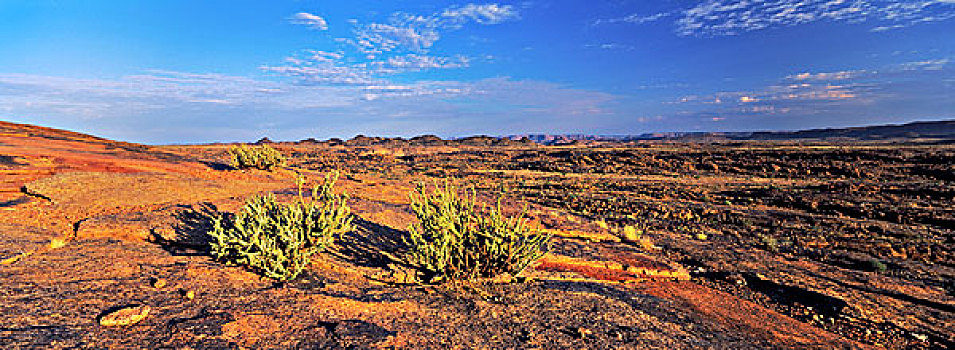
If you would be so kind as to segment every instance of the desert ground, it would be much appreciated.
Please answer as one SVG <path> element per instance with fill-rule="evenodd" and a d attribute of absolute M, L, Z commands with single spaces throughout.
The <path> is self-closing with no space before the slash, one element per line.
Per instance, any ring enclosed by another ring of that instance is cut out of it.
<path fill-rule="evenodd" d="M 669 348 L 850 348 L 929 349 L 955 346 L 955 144 L 936 140 L 873 140 L 579 142 L 552 146 L 479 137 L 455 141 L 426 137 L 404 140 L 363 137 L 347 140 L 272 143 L 290 162 L 276 171 L 238 170 L 228 166 L 228 144 L 147 146 L 29 125 L 0 123 L 0 348 L 34 348 Z M 408 195 L 417 182 L 440 179 L 476 189 L 487 202 L 501 192 L 510 211 L 526 210 L 533 222 L 554 235 L 551 250 L 518 278 L 437 284 L 422 284 L 401 258 L 405 248 L 401 237 L 413 220 Z M 341 236 L 296 280 L 280 283 L 214 259 L 208 252 L 207 213 L 234 212 L 253 194 L 272 193 L 287 201 L 295 197 L 298 173 L 316 182 L 332 171 L 343 173 L 338 186 L 348 194 L 358 229 Z M 104 327 L 100 319 L 126 306 L 148 306 L 151 312 L 141 321 L 130 326 Z M 639 228 L 640 237 L 624 234 L 626 226 Z"/>

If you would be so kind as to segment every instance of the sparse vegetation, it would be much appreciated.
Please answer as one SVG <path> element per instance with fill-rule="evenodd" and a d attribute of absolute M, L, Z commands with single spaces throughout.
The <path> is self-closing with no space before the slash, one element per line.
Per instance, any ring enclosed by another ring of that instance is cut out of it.
<path fill-rule="evenodd" d="M 872 271 L 879 273 L 885 273 L 888 269 L 887 265 L 879 259 L 873 258 L 866 261 L 867 270 Z"/>
<path fill-rule="evenodd" d="M 407 261 L 423 273 L 425 281 L 431 283 L 448 280 L 463 280 L 477 278 L 491 278 L 504 274 L 517 275 L 546 252 L 550 235 L 530 226 L 524 212 L 512 217 L 504 216 L 500 198 L 494 206 L 476 207 L 474 190 L 460 191 L 448 182 L 442 187 L 438 185 L 432 193 L 422 183 L 411 195 L 411 207 L 420 222 L 410 226 L 408 235 L 405 240 L 411 249 L 407 256 Z"/>
<path fill-rule="evenodd" d="M 333 193 L 333 188 L 338 176 L 337 172 L 326 177 L 323 184 L 313 187 L 310 199 L 306 200 L 303 191 L 304 179 L 299 179 L 299 193 L 296 202 L 286 204 L 278 202 L 273 194 L 254 197 L 248 200 L 238 214 L 212 217 L 213 229 L 208 233 L 212 237 L 211 254 L 221 261 L 246 266 L 270 278 L 284 281 L 295 279 L 309 263 L 312 256 L 325 249 L 332 241 L 334 236 L 354 229 L 350 208 L 347 204 L 347 195 Z"/>
<path fill-rule="evenodd" d="M 771 235 L 767 235 L 759 234 L 758 236 L 760 240 L 761 246 L 765 249 L 771 252 L 779 252 L 779 243 L 777 239 Z"/>
<path fill-rule="evenodd" d="M 231 165 L 238 169 L 257 169 L 269 171 L 276 167 L 284 165 L 286 160 L 282 153 L 268 145 L 251 146 L 241 145 L 232 147 L 229 151 L 231 158 Z"/>

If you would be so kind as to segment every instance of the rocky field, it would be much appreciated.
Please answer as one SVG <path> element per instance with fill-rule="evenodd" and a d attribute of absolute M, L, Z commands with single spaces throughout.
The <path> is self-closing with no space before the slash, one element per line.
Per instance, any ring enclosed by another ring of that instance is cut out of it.
<path fill-rule="evenodd" d="M 147 146 L 113 141 L 55 129 L 0 122 L 0 345 L 4 348 L 834 348 L 951 348 L 955 343 L 955 145 L 930 139 L 859 141 L 840 140 L 680 142 L 658 141 L 576 143 L 554 146 L 476 138 L 453 142 L 420 137 L 411 141 L 362 137 L 350 141 L 273 143 L 290 161 L 276 171 L 236 170 L 226 164 L 229 145 Z M 487 202 L 501 192 L 510 211 L 526 210 L 533 221 L 554 235 L 551 251 L 517 279 L 426 285 L 414 279 L 415 272 L 400 258 L 406 249 L 401 238 L 414 218 L 407 206 L 415 182 L 447 179 L 478 190 Z M 280 284 L 239 267 L 222 264 L 209 256 L 206 213 L 235 212 L 250 195 L 272 192 L 285 201 L 295 196 L 297 173 L 316 181 L 334 169 L 344 172 L 338 185 L 349 194 L 358 229 L 343 235 L 296 280 Z M 117 309 L 146 316 L 130 326 L 104 326 Z"/>

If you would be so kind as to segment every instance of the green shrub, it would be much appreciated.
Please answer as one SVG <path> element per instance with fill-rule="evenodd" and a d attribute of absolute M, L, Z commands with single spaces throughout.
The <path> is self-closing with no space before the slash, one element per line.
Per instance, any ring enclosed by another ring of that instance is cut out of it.
<path fill-rule="evenodd" d="M 233 147 L 229 151 L 231 158 L 231 165 L 238 169 L 246 169 L 251 168 L 263 170 L 270 170 L 278 166 L 285 164 L 286 159 L 280 152 L 268 145 L 252 146 L 238 145 Z"/>
<path fill-rule="evenodd" d="M 407 262 L 422 272 L 425 281 L 432 283 L 444 280 L 460 280 L 478 278 L 491 278 L 507 273 L 514 277 L 545 253 L 551 236 L 529 226 L 524 212 L 512 217 L 505 216 L 502 210 L 500 198 L 495 206 L 476 208 L 474 190 L 461 193 L 450 183 L 445 183 L 444 187 L 437 187 L 431 194 L 423 184 L 411 193 L 411 207 L 420 223 L 410 225 L 405 242 L 410 247 L 406 257 Z"/>
<path fill-rule="evenodd" d="M 212 216 L 211 254 L 221 261 L 246 266 L 270 278 L 284 281 L 295 279 L 309 263 L 312 256 L 325 249 L 332 241 L 334 236 L 354 229 L 346 195 L 333 193 L 333 186 L 339 174 L 329 174 L 322 185 L 313 187 L 310 200 L 306 200 L 302 192 L 303 180 L 299 179 L 299 194 L 297 200 L 289 204 L 278 203 L 273 194 L 251 197 L 237 215 Z"/>

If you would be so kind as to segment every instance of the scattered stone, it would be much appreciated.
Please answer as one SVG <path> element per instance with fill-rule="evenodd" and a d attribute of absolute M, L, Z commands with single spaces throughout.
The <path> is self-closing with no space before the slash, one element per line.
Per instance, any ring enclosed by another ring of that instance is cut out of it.
<path fill-rule="evenodd" d="M 624 239 L 630 242 L 638 242 L 642 237 L 642 230 L 637 229 L 633 226 L 628 225 L 624 227 L 623 232 Z"/>
<path fill-rule="evenodd" d="M 641 248 L 645 251 L 659 251 L 663 249 L 659 247 L 654 245 L 651 240 L 647 237 L 643 237 L 641 238 L 640 238 L 638 242 L 637 242 Z"/>
<path fill-rule="evenodd" d="M 151 309 L 148 305 L 141 305 L 143 306 L 126 307 L 110 313 L 101 317 L 99 321 L 100 325 L 105 327 L 126 326 L 138 323 L 147 317 Z"/>
<path fill-rule="evenodd" d="M 597 226 L 601 229 L 606 230 L 610 227 L 609 226 L 606 221 L 602 220 L 597 220 L 599 221 L 595 221 L 596 226 Z"/>
<path fill-rule="evenodd" d="M 167 285 L 167 281 L 165 279 L 161 278 L 153 278 L 152 283 L 151 283 L 154 288 L 162 288 L 166 286 Z"/>
<path fill-rule="evenodd" d="M 188 290 L 185 289 L 181 290 L 181 292 L 184 297 L 189 300 L 193 300 L 195 297 L 195 292 L 192 290 Z"/>
<path fill-rule="evenodd" d="M 736 284 L 736 285 L 745 286 L 747 283 L 744 277 L 741 275 L 737 273 L 732 273 L 726 277 L 726 280 Z"/>
<path fill-rule="evenodd" d="M 57 249 L 62 247 L 66 245 L 68 243 L 62 238 L 52 238 L 49 244 L 49 248 L 52 249 Z"/>
<path fill-rule="evenodd" d="M 589 329 L 581 327 L 578 327 L 576 331 L 577 334 L 579 338 L 583 339 L 587 337 L 588 336 L 593 334 L 593 331 Z"/>

